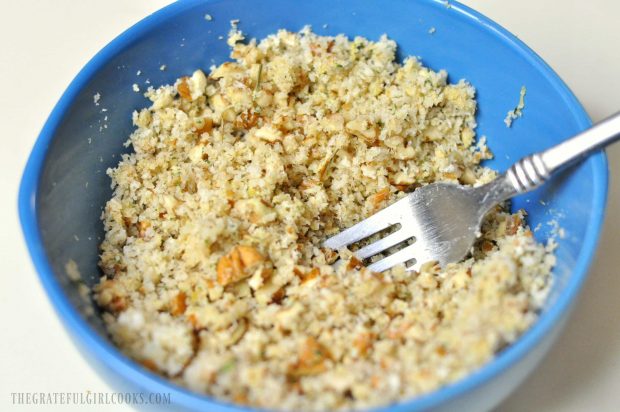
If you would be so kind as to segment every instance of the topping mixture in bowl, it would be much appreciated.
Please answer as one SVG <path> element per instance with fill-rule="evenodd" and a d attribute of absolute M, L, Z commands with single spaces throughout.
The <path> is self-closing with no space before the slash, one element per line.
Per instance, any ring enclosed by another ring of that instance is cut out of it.
<path fill-rule="evenodd" d="M 109 172 L 115 190 L 103 213 L 106 235 L 100 249 L 103 277 L 94 290 L 112 339 L 128 356 L 178 384 L 219 399 L 262 408 L 285 410 L 356 409 L 390 403 L 431 391 L 460 378 L 492 359 L 496 352 L 513 341 L 534 322 L 548 290 L 554 258 L 550 248 L 537 243 L 524 222 L 524 213 L 498 208 L 490 214 L 469 259 L 443 268 L 429 261 L 418 274 L 398 267 L 384 273 L 370 273 L 348 250 L 332 251 L 320 247 L 325 238 L 358 222 L 419 186 L 438 180 L 477 186 L 494 178 L 495 172 L 479 164 L 491 156 L 482 139 L 475 143 L 475 90 L 465 81 L 449 84 L 446 73 L 431 71 L 414 58 L 395 62 L 396 43 L 383 36 L 377 43 L 361 38 L 321 37 L 304 28 L 299 34 L 281 31 L 259 42 L 240 43 L 240 32 L 233 33 L 232 61 L 213 68 L 207 76 L 202 71 L 146 93 L 153 105 L 134 114 L 135 131 L 127 142 L 135 149 Z M 335 268 L 331 265 L 338 257 L 345 262 Z"/>

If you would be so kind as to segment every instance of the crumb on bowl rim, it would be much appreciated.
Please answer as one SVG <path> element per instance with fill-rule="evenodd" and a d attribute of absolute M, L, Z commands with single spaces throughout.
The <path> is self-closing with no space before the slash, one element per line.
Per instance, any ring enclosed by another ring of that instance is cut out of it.
<path fill-rule="evenodd" d="M 92 329 L 72 305 L 55 277 L 46 256 L 37 220 L 36 196 L 48 148 L 67 111 L 81 90 L 108 60 L 169 16 L 193 7 L 199 2 L 193 0 L 171 4 L 148 16 L 121 34 L 95 55 L 76 76 L 61 97 L 44 125 L 28 159 L 20 183 L 18 199 L 18 210 L 24 236 L 31 257 L 40 279 L 55 309 L 72 336 L 80 347 L 89 347 L 92 355 L 141 390 L 171 393 L 176 404 L 188 408 L 207 407 L 221 411 L 245 411 L 256 410 L 220 402 L 179 387 L 152 373 L 146 371 L 122 354 L 112 343 L 108 342 Z M 486 383 L 520 360 L 550 332 L 562 316 L 569 310 L 585 279 L 596 249 L 603 221 L 608 187 L 608 173 L 606 155 L 602 152 L 592 156 L 587 162 L 592 167 L 594 176 L 594 209 L 602 213 L 592 213 L 583 242 L 583 247 L 564 292 L 554 301 L 552 306 L 543 312 L 536 323 L 513 344 L 501 352 L 490 362 L 465 378 L 431 393 L 394 405 L 378 408 L 373 411 L 400 411 L 421 410 L 440 405 Z M 508 31 L 481 14 L 457 2 L 450 1 L 450 12 L 460 19 L 474 21 L 487 31 L 491 32 L 540 71 L 561 95 L 581 128 L 591 126 L 591 121 L 578 100 L 554 71 L 532 50 Z M 445 8 L 444 2 L 440 0 L 426 0 L 435 6 Z"/>

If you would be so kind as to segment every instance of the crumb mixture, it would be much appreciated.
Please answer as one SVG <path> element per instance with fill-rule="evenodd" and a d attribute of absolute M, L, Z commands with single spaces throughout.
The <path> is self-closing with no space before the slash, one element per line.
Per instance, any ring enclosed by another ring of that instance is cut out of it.
<path fill-rule="evenodd" d="M 115 190 L 103 213 L 106 235 L 101 247 L 102 280 L 94 289 L 112 340 L 131 358 L 178 384 L 221 400 L 268 409 L 305 411 L 346 410 L 393 403 L 428 392 L 459 379 L 488 362 L 533 323 L 547 293 L 554 258 L 549 249 L 537 243 L 524 222 L 524 212 L 512 214 L 499 207 L 490 214 L 470 258 L 442 269 L 430 261 L 416 274 L 399 267 L 384 273 L 371 273 L 345 249 L 337 252 L 320 248 L 323 240 L 381 209 L 417 187 L 437 181 L 477 185 L 490 181 L 496 174 L 479 163 L 490 156 L 482 138 L 475 142 L 475 91 L 467 82 L 447 83 L 447 73 L 431 71 L 414 58 L 395 61 L 396 44 L 384 36 L 378 41 L 318 36 L 306 28 L 299 33 L 281 31 L 259 42 L 233 43 L 232 61 L 182 78 L 173 85 L 147 90 L 153 105 L 134 114 L 135 130 L 127 143 L 135 150 L 109 171 Z M 347 264 L 330 266 L 340 256 Z M 232 35 L 238 40 L 244 37 L 234 29 Z"/>
<path fill-rule="evenodd" d="M 523 113 L 523 109 L 525 108 L 525 102 L 524 100 L 527 90 L 525 86 L 521 86 L 519 97 L 519 102 L 515 108 L 507 112 L 504 122 L 507 128 L 510 128 L 515 120 L 521 117 Z"/>

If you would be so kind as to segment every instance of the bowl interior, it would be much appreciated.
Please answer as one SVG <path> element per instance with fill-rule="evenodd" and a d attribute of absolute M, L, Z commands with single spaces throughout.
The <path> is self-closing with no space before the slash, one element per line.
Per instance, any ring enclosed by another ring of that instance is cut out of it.
<path fill-rule="evenodd" d="M 132 130 L 131 112 L 149 104 L 142 94 L 131 90 L 134 83 L 143 91 L 148 87 L 171 83 L 178 77 L 227 60 L 229 51 L 225 41 L 232 19 L 240 19 L 240 29 L 250 37 L 261 38 L 281 28 L 297 31 L 309 23 L 317 34 L 361 36 L 376 40 L 384 33 L 399 43 L 399 56 L 418 55 L 424 64 L 436 70 L 445 69 L 453 83 L 464 77 L 476 87 L 478 102 L 478 136 L 486 136 L 495 157 L 487 165 L 502 171 L 519 157 L 552 145 L 588 126 L 589 120 L 573 96 L 542 62 L 513 39 L 459 5 L 445 6 L 444 2 L 395 0 L 385 4 L 369 0 L 327 0 L 291 3 L 285 0 L 236 0 L 232 1 L 180 2 L 152 16 L 132 29 L 105 49 L 80 73 L 49 119 L 25 173 L 21 207 L 36 213 L 38 232 L 43 243 L 34 247 L 46 257 L 53 279 L 60 284 L 68 298 L 103 339 L 107 339 L 98 316 L 85 316 L 91 302 L 85 302 L 65 273 L 65 265 L 71 258 L 77 263 L 84 282 L 91 285 L 98 279 L 98 246 L 103 234 L 100 219 L 102 208 L 112 191 L 106 169 L 115 165 L 126 150 L 123 145 Z M 602 155 L 597 155 L 553 180 L 538 191 L 514 199 L 514 207 L 527 209 L 529 222 L 539 240 L 545 242 L 557 232 L 556 224 L 563 228 L 565 238 L 558 238 L 558 263 L 554 272 L 555 284 L 545 311 L 550 311 L 570 285 L 576 291 L 581 280 L 574 281 L 574 270 L 579 261 L 584 272 L 595 244 L 603 208 L 606 188 L 605 162 Z M 523 115 L 508 129 L 503 121 L 507 112 L 517 105 L 521 86 L 527 87 Z M 212 21 L 205 20 L 206 12 L 214 17 Z"/>

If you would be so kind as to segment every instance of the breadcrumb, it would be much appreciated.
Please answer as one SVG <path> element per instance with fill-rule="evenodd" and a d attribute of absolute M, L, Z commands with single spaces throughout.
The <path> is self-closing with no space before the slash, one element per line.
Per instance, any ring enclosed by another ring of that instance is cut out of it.
<path fill-rule="evenodd" d="M 78 266 L 76 262 L 72 259 L 70 259 L 65 265 L 65 271 L 70 280 L 77 282 L 81 280 L 81 274 L 78 268 Z"/>
<path fill-rule="evenodd" d="M 525 86 L 522 86 L 520 90 L 519 101 L 516 107 L 508 112 L 506 118 L 505 117 L 504 122 L 509 129 L 512 125 L 513 121 L 522 116 L 522 110 L 524 109 L 525 105 L 524 99 L 527 91 Z"/>

